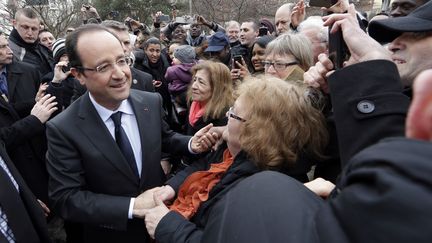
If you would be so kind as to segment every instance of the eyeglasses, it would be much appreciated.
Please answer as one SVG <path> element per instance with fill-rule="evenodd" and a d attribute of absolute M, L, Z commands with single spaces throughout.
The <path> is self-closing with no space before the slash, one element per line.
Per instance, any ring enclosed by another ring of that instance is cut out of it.
<path fill-rule="evenodd" d="M 85 71 L 93 71 L 99 73 L 106 73 L 109 71 L 113 71 L 114 67 L 114 65 L 116 65 L 120 67 L 130 66 L 132 63 L 132 58 L 131 58 L 127 56 L 120 58 L 114 63 L 108 63 L 102 64 L 98 66 L 95 68 L 87 68 L 80 66 L 76 67 L 77 69 Z"/>
<path fill-rule="evenodd" d="M 262 64 L 266 70 L 267 69 L 271 67 L 269 66 L 273 66 L 276 71 L 282 71 L 286 69 L 289 66 L 298 64 L 298 62 L 296 61 L 284 63 L 285 62 L 275 62 L 263 61 Z"/>
<path fill-rule="evenodd" d="M 231 117 L 232 118 L 242 122 L 246 122 L 246 120 L 238 116 L 233 113 L 233 107 L 230 107 L 228 111 L 227 112 L 227 116 Z"/>

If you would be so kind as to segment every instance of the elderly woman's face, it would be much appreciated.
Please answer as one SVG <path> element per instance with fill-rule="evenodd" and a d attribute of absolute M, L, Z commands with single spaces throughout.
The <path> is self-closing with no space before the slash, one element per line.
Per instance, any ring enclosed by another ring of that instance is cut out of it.
<path fill-rule="evenodd" d="M 192 83 L 192 100 L 195 101 L 199 102 L 206 103 L 210 100 L 212 93 L 210 81 L 210 75 L 208 71 L 204 69 L 202 69 L 197 71 L 193 78 Z"/>
<path fill-rule="evenodd" d="M 239 140 L 241 128 L 246 120 L 247 107 L 241 95 L 239 96 L 234 104 L 227 113 L 228 119 L 227 129 L 225 129 L 223 136 L 224 139 L 227 143 L 229 150 L 234 157 L 241 149 Z"/>
<path fill-rule="evenodd" d="M 270 54 L 266 56 L 265 61 L 265 74 L 280 78 L 280 79 L 285 80 L 289 75 L 295 68 L 297 66 L 295 57 L 292 55 L 281 56 L 279 55 Z"/>

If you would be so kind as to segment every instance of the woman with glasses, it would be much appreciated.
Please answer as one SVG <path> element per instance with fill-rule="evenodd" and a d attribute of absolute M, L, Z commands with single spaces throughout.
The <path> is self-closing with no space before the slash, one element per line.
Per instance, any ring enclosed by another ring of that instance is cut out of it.
<path fill-rule="evenodd" d="M 303 73 L 308 70 L 311 65 L 313 65 L 313 54 L 310 42 L 308 38 L 302 35 L 294 34 L 283 34 L 268 44 L 266 51 L 266 57 L 263 63 L 265 74 L 274 76 L 284 80 L 292 80 L 294 81 L 303 80 Z"/>
<path fill-rule="evenodd" d="M 151 198 L 155 203 L 155 207 L 142 211 L 149 234 L 161 243 L 176 242 L 200 242 L 203 230 L 211 226 L 211 214 L 221 214 L 224 210 L 223 202 L 224 196 L 242 180 L 260 171 L 271 170 L 282 172 L 296 178 L 296 163 L 302 151 L 306 151 L 318 158 L 326 140 L 326 131 L 324 127 L 324 121 L 320 111 L 314 108 L 308 96 L 307 88 L 301 84 L 289 83 L 273 77 L 249 78 L 239 86 L 238 97 L 233 106 L 227 113 L 228 119 L 227 127 L 222 136 L 225 141 L 216 151 L 210 154 L 202 161 L 193 164 L 168 181 L 166 185 L 156 190 Z M 176 194 L 177 197 L 169 208 L 164 204 L 173 200 Z"/>

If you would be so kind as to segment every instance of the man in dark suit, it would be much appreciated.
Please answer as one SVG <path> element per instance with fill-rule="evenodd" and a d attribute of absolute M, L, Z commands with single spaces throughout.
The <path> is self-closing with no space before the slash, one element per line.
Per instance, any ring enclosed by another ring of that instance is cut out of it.
<path fill-rule="evenodd" d="M 0 137 L 4 142 L 9 154 L 22 176 L 36 196 L 44 202 L 48 203 L 48 196 L 47 189 L 48 177 L 45 165 L 45 155 L 46 151 L 45 132 L 44 124 L 52 112 L 42 119 L 36 112 L 38 108 L 44 105 L 49 105 L 44 103 L 45 99 L 37 104 L 35 104 L 35 99 L 38 83 L 39 73 L 28 64 L 12 61 L 12 52 L 4 35 L 0 34 L 0 89 L 3 92 L 0 98 Z"/>
<path fill-rule="evenodd" d="M 164 120 L 161 97 L 157 94 L 130 89 L 131 82 L 130 61 L 125 55 L 120 40 L 105 28 L 98 25 L 86 25 L 79 28 L 67 37 L 66 46 L 72 73 L 89 91 L 71 105 L 47 124 L 48 149 L 47 156 L 47 166 L 50 177 L 49 192 L 53 209 L 65 219 L 84 224 L 84 242 L 145 242 L 149 240 L 143 220 L 134 218 L 136 210 L 148 206 L 142 193 L 147 189 L 162 185 L 166 179 L 160 164 L 162 150 L 173 153 L 188 155 L 205 151 L 215 142 L 215 137 L 207 132 L 210 127 L 200 131 L 193 138 L 172 132 Z"/>
<path fill-rule="evenodd" d="M 0 141 L 0 227 L 0 242 L 50 242 L 48 234 L 46 222 L 42 208 L 23 180 L 5 151 L 3 141 Z"/>
<path fill-rule="evenodd" d="M 35 103 L 35 97 L 39 87 L 40 79 L 39 72 L 31 65 L 13 60 L 13 54 L 10 48 L 7 40 L 3 33 L 0 31 L 0 94 L 2 98 L 11 104 L 21 117 L 27 116 Z"/>

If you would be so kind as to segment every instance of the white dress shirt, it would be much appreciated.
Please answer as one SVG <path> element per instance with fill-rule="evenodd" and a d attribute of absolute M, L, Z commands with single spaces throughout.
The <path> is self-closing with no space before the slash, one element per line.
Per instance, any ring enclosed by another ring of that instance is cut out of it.
<path fill-rule="evenodd" d="M 118 111 L 123 112 L 121 119 L 121 125 L 125 132 L 128 137 L 132 147 L 139 175 L 141 177 L 142 163 L 142 151 L 141 146 L 140 135 L 136 118 L 131 105 L 127 99 L 123 100 L 118 109 L 113 111 L 106 108 L 97 103 L 89 92 L 89 97 L 97 112 L 100 117 L 108 129 L 110 133 L 115 141 L 115 128 L 113 120 L 110 118 L 112 114 Z M 131 198 L 128 213 L 128 218 L 131 219 L 133 218 L 133 214 L 132 214 L 135 198 Z"/>

